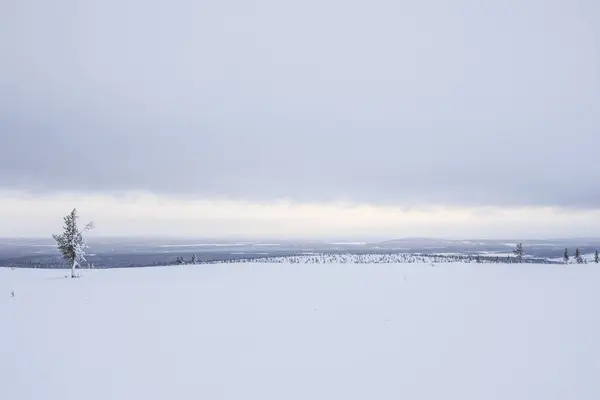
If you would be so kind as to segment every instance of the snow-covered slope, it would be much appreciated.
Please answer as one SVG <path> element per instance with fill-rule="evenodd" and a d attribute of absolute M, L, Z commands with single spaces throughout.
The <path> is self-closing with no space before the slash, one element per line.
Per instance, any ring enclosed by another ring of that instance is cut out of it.
<path fill-rule="evenodd" d="M 64 279 L 68 271 L 0 268 L 0 399 L 15 400 L 198 399 L 289 400 L 374 399 L 515 400 L 600 399 L 600 339 L 600 269 L 594 264 L 566 268 L 560 265 L 456 264 L 384 264 L 360 265 L 224 264 L 158 268 L 83 271 L 81 279 Z"/>

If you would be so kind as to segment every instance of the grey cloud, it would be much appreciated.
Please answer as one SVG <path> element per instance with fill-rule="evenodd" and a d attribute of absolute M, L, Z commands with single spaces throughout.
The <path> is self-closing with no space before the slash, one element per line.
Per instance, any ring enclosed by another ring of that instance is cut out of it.
<path fill-rule="evenodd" d="M 342 200 L 386 204 L 509 205 L 544 205 L 599 208 L 600 190 L 595 181 L 600 173 L 596 155 L 600 148 L 600 5 L 594 1 L 498 1 L 482 3 L 463 0 L 451 4 L 440 0 L 419 2 L 312 0 L 295 4 L 272 1 L 246 2 L 235 0 L 214 4 L 192 1 L 152 2 L 138 0 L 94 2 L 25 0 L 0 6 L 0 48 L 4 58 L 0 66 L 0 187 L 41 191 L 119 192 L 129 190 L 149 190 L 160 194 L 231 198 L 266 201 L 284 197 L 302 201 Z"/>

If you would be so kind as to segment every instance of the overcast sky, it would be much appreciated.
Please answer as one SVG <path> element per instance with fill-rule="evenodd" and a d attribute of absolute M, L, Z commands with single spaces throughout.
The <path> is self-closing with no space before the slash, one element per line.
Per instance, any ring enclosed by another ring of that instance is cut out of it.
<path fill-rule="evenodd" d="M 596 0 L 389 1 L 309 0 L 290 2 L 275 1 L 109 0 L 0 0 L 0 205 L 3 210 L 0 236 L 47 234 L 74 205 L 105 234 L 163 233 L 193 235 L 275 235 L 502 236 L 507 235 L 558 236 L 589 235 L 600 225 L 600 161 L 600 3 Z"/>

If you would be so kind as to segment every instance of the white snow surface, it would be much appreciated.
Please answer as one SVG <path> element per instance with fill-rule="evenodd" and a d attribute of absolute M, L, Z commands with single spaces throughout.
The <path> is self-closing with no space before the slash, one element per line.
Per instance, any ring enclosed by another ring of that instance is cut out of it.
<path fill-rule="evenodd" d="M 228 264 L 82 271 L 79 279 L 65 279 L 68 270 L 0 269 L 0 399 L 14 400 L 199 399 L 289 400 L 354 399 L 519 400 L 600 399 L 600 339 L 600 269 L 597 265 L 473 264 L 417 264 Z"/>

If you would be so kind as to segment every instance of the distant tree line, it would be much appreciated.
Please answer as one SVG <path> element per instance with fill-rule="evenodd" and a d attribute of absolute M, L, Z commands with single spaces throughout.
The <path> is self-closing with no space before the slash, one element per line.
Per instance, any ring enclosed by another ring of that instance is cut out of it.
<path fill-rule="evenodd" d="M 583 258 L 582 256 L 579 248 L 576 248 L 574 255 L 574 258 L 577 264 L 585 264 L 589 262 Z M 570 257 L 569 253 L 568 248 L 565 248 L 563 255 L 563 260 L 565 264 L 569 263 Z M 599 264 L 600 260 L 600 255 L 598 250 L 595 250 L 594 257 L 594 262 Z"/>
<path fill-rule="evenodd" d="M 518 243 L 516 249 L 512 251 L 514 255 L 515 254 L 517 262 L 523 262 L 524 249 L 522 243 Z M 574 260 L 575 258 L 576 263 L 581 264 L 587 263 L 587 260 L 584 259 L 579 248 L 576 248 L 574 255 Z M 563 260 L 565 264 L 569 263 L 570 257 L 569 253 L 568 248 L 565 248 L 563 255 Z M 600 260 L 600 255 L 598 250 L 595 250 L 594 257 L 594 262 L 599 264 Z"/>
<path fill-rule="evenodd" d="M 191 258 L 189 262 L 186 262 L 183 256 L 178 256 L 175 262 L 176 265 L 183 265 L 190 264 L 195 265 L 193 264 L 198 264 L 198 259 L 196 255 L 197 254 L 192 254 Z"/>

